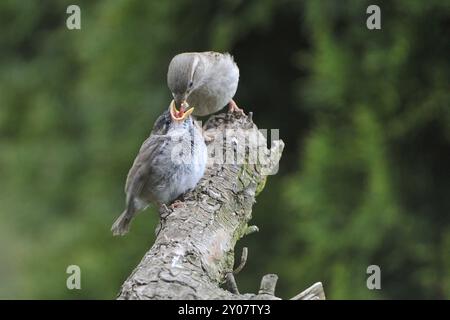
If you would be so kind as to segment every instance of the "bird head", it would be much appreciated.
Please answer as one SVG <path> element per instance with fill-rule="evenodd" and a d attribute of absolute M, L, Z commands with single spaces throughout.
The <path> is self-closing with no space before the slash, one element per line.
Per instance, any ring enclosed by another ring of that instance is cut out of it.
<path fill-rule="evenodd" d="M 194 123 L 190 115 L 193 112 L 194 108 L 191 108 L 185 111 L 178 110 L 175 106 L 173 99 L 170 105 L 168 110 L 167 110 L 161 115 L 158 118 L 155 122 L 152 133 L 158 135 L 167 135 L 170 131 L 184 128 L 188 128 Z"/>
<path fill-rule="evenodd" d="M 167 80 L 168 86 L 171 91 L 175 102 L 175 106 L 181 110 L 184 110 L 186 101 L 191 93 L 195 90 L 201 82 L 204 71 L 203 64 L 197 54 L 193 53 L 183 53 L 175 56 L 171 61 L 168 69 Z"/>

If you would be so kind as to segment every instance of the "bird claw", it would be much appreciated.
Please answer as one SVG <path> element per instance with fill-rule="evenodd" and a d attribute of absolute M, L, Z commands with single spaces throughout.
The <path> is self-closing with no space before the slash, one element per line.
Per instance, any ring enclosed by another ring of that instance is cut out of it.
<path fill-rule="evenodd" d="M 215 134 L 211 132 L 205 131 L 203 133 L 203 137 L 206 143 L 208 143 L 214 140 L 215 136 Z"/>
<path fill-rule="evenodd" d="M 172 210 L 180 207 L 183 206 L 183 202 L 179 200 L 176 200 L 171 204 L 169 206 Z"/>
<path fill-rule="evenodd" d="M 231 100 L 228 105 L 229 107 L 229 112 L 233 113 L 237 113 L 241 115 L 245 115 L 243 109 L 239 108 L 235 102 L 234 100 Z"/>

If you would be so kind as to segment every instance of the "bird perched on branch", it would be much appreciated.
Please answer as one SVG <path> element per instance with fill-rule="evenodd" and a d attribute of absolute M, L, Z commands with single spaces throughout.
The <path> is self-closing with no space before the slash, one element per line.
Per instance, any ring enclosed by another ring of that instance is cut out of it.
<path fill-rule="evenodd" d="M 193 115 L 198 116 L 203 116 L 211 114 L 220 110 L 228 103 L 230 111 L 243 113 L 232 99 L 236 92 L 239 80 L 239 69 L 231 55 L 227 53 L 207 52 L 192 52 L 178 54 L 172 59 L 169 65 L 167 77 L 168 86 L 171 91 L 175 101 L 176 107 L 181 110 L 186 109 L 190 106 L 196 107 Z"/>
<path fill-rule="evenodd" d="M 193 108 L 178 111 L 175 107 L 176 102 L 172 101 L 169 107 L 156 121 L 149 138 L 145 140 L 128 174 L 125 187 L 126 199 L 126 208 L 114 223 L 111 229 L 114 235 L 123 235 L 127 233 L 132 219 L 136 213 L 143 210 L 151 203 L 159 205 L 169 204 L 181 195 L 194 188 L 204 174 L 207 158 L 207 149 L 200 130 L 190 115 L 194 110 Z"/>

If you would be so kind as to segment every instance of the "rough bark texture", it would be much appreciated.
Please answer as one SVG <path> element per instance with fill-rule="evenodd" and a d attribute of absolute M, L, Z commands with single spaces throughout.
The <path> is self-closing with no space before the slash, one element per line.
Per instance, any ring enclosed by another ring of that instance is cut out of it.
<path fill-rule="evenodd" d="M 208 165 L 205 175 L 195 190 L 185 195 L 182 203 L 175 208 L 160 208 L 160 223 L 157 229 L 157 240 L 122 286 L 118 299 L 280 299 L 274 296 L 277 275 L 267 275 L 262 278 L 260 291 L 256 294 L 239 294 L 233 277 L 234 249 L 236 242 L 247 233 L 255 231 L 255 227 L 248 227 L 255 198 L 264 186 L 268 172 L 277 166 L 284 146 L 283 141 L 273 142 L 271 150 L 267 150 L 267 142 L 262 134 L 245 134 L 251 132 L 257 132 L 251 116 L 223 114 L 211 117 L 204 127 L 206 135 L 212 140 L 208 145 L 210 160 L 223 158 L 227 160 L 225 164 L 214 161 Z M 321 283 L 317 283 L 292 299 L 324 299 Z M 232 156 L 238 151 L 245 147 L 248 155 L 249 151 L 262 150 L 269 162 L 253 161 L 249 156 L 240 159 Z M 229 286 L 229 291 L 220 287 L 225 283 Z M 229 162 L 234 158 L 234 164 Z"/>

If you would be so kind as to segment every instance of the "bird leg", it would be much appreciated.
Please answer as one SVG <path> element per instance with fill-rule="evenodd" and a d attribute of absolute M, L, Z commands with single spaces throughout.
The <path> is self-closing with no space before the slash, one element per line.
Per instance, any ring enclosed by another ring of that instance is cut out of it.
<path fill-rule="evenodd" d="M 229 112 L 235 112 L 242 115 L 245 115 L 244 111 L 242 110 L 244 109 L 239 108 L 233 99 L 229 102 L 228 107 L 229 105 Z"/>

